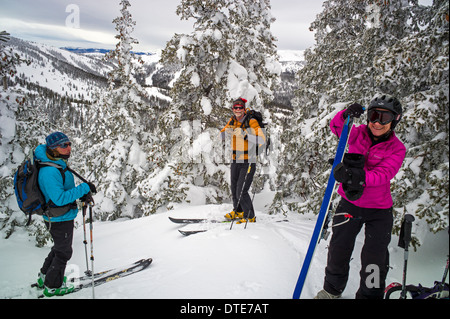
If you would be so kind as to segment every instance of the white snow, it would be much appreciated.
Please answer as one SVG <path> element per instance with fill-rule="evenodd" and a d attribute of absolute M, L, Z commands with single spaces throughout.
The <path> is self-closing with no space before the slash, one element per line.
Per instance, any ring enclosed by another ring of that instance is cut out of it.
<path fill-rule="evenodd" d="M 281 62 L 288 62 L 299 61 L 303 61 L 305 60 L 304 55 L 304 50 L 278 50 L 279 60 Z"/>
<path fill-rule="evenodd" d="M 185 299 L 290 299 L 296 282 L 316 219 L 314 215 L 301 215 L 292 213 L 287 215 L 266 215 L 264 205 L 271 202 L 272 193 L 266 192 L 255 196 L 254 202 L 257 213 L 257 223 L 249 223 L 246 230 L 243 225 L 236 225 L 230 230 L 230 224 L 212 224 L 204 225 L 209 231 L 186 237 L 181 235 L 177 229 L 201 227 L 200 224 L 183 226 L 171 222 L 167 217 L 219 218 L 232 209 L 231 204 L 213 205 L 178 205 L 171 211 L 133 220 L 124 219 L 112 222 L 93 222 L 94 262 L 95 272 L 122 266 L 143 258 L 153 257 L 153 262 L 148 269 L 130 276 L 115 280 L 95 288 L 95 297 L 103 299 L 124 298 Z M 17 229 L 10 239 L 0 239 L 0 298 L 35 298 L 35 294 L 27 287 L 36 280 L 38 272 L 51 247 L 38 248 L 34 246 L 34 238 L 30 238 L 22 229 Z M 407 278 L 408 283 L 430 286 L 442 277 L 449 246 L 447 233 L 442 232 L 436 235 L 425 234 L 429 237 L 416 253 L 410 247 Z M 302 298 L 312 298 L 322 287 L 328 242 L 322 241 L 317 247 L 315 257 L 311 266 Z M 75 230 L 73 244 L 74 252 L 66 270 L 83 273 L 86 268 L 81 219 L 80 213 L 77 218 L 78 226 Z M 363 240 L 363 231 L 358 237 L 351 264 L 349 283 L 343 295 L 343 299 L 353 299 L 359 284 L 360 252 Z M 397 247 L 398 238 L 393 236 L 390 247 L 392 269 L 388 275 L 387 283 L 402 281 L 404 250 Z M 84 289 L 76 293 L 52 299 L 92 299 L 92 289 Z M 275 222 L 284 219 L 289 222 Z"/>
<path fill-rule="evenodd" d="M 201 103 L 202 109 L 205 115 L 210 115 L 212 111 L 212 105 L 210 100 L 206 97 L 202 97 Z"/>

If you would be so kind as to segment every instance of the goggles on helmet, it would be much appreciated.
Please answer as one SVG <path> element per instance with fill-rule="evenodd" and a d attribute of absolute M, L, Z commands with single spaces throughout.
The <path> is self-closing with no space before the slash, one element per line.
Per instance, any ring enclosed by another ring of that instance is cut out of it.
<path fill-rule="evenodd" d="M 391 122 L 395 119 L 395 115 L 392 112 L 388 111 L 372 109 L 368 111 L 368 118 L 369 122 L 374 123 L 378 122 L 379 123 L 383 125 L 385 125 Z"/>

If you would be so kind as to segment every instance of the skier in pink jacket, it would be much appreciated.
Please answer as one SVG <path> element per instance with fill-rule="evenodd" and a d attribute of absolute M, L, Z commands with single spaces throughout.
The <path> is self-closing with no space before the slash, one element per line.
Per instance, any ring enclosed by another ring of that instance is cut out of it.
<path fill-rule="evenodd" d="M 385 283 L 389 262 L 388 246 L 390 242 L 393 223 L 392 207 L 393 202 L 390 190 L 390 183 L 401 167 L 406 153 L 406 149 L 403 143 L 396 137 L 394 130 L 402 116 L 402 106 L 396 98 L 384 94 L 372 100 L 367 111 L 367 125 L 354 126 L 351 131 L 348 142 L 349 148 L 344 160 L 336 166 L 333 173 L 336 179 L 340 183 L 338 191 L 342 198 L 335 212 L 333 220 L 333 234 L 330 242 L 323 290 L 317 294 L 316 299 L 332 299 L 340 297 L 347 283 L 349 271 L 349 265 L 356 238 L 363 225 L 365 225 L 365 239 L 361 254 L 360 286 L 355 298 L 383 298 Z M 340 136 L 345 120 L 348 116 L 359 118 L 364 112 L 364 108 L 358 104 L 352 104 L 345 110 L 341 111 L 331 120 L 330 127 L 333 133 Z"/>

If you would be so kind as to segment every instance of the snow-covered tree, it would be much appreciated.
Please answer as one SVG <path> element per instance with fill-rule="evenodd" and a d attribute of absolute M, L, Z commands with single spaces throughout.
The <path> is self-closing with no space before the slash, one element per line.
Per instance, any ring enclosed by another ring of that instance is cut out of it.
<path fill-rule="evenodd" d="M 85 151 L 88 170 L 92 172 L 99 187 L 97 215 L 104 219 L 114 219 L 121 216 L 135 217 L 143 215 L 139 212 L 140 195 L 131 196 L 137 182 L 147 176 L 147 171 L 152 163 L 147 161 L 147 152 L 153 143 L 152 134 L 155 130 L 157 114 L 154 107 L 150 104 L 146 91 L 136 82 L 135 77 L 138 72 L 142 61 L 135 58 L 132 52 L 133 44 L 139 43 L 132 36 L 135 24 L 128 9 L 130 2 L 126 0 L 120 1 L 121 9 L 121 15 L 112 21 L 116 26 L 118 43 L 115 50 L 110 52 L 106 57 L 114 63 L 116 67 L 109 73 L 109 87 L 107 91 L 99 95 L 96 103 L 89 112 L 87 117 L 90 123 Z"/>
<path fill-rule="evenodd" d="M 316 45 L 305 52 L 306 66 L 298 72 L 299 88 L 295 101 L 295 116 L 282 137 L 285 157 L 280 161 L 279 174 L 279 191 L 273 204 L 274 209 L 295 209 L 301 212 L 318 211 L 330 168 L 326 161 L 334 155 L 337 140 L 329 131 L 329 122 L 334 115 L 352 102 L 358 102 L 366 106 L 376 93 L 394 94 L 402 101 L 406 115 L 396 130 L 409 149 L 404 165 L 393 185 L 396 211 L 401 212 L 405 206 L 411 214 L 431 214 L 432 210 L 440 221 L 432 229 L 441 229 L 448 221 L 443 217 L 449 201 L 442 198 L 449 186 L 437 191 L 436 186 L 448 185 L 448 174 L 444 169 L 448 164 L 448 148 L 441 148 L 439 154 L 423 156 L 418 169 L 417 162 L 411 166 L 412 158 L 417 158 L 417 144 L 422 149 L 428 149 L 433 143 L 447 145 L 448 139 L 448 94 L 444 93 L 448 91 L 448 16 L 444 14 L 447 1 L 436 1 L 432 7 L 419 6 L 416 0 L 394 1 L 351 1 L 331 0 L 323 2 L 324 10 L 311 25 L 311 29 L 316 31 Z M 434 198 L 426 209 L 412 208 L 413 199 L 421 195 Z M 411 171 L 407 179 L 402 179 L 410 166 L 421 172 L 422 176 L 414 176 Z M 425 191 L 430 185 L 434 184 L 433 191 Z M 429 16 L 436 16 L 432 21 Z"/>
<path fill-rule="evenodd" d="M 159 171 L 155 171 L 145 182 L 140 184 L 141 190 L 152 202 L 148 202 L 149 211 L 154 212 L 158 205 L 190 199 L 188 194 L 201 187 L 208 186 L 209 190 L 203 189 L 206 202 L 220 202 L 229 195 L 228 181 L 225 177 L 228 169 L 223 163 L 224 159 L 217 161 L 204 158 L 205 152 L 201 155 L 196 152 L 196 146 L 209 154 L 222 151 L 221 142 L 217 140 L 219 130 L 224 126 L 231 115 L 230 109 L 232 100 L 241 97 L 247 99 L 250 107 L 264 112 L 264 104 L 273 99 L 273 88 L 279 76 L 280 70 L 270 25 L 274 20 L 270 12 L 270 2 L 266 0 L 222 0 L 216 1 L 194 0 L 183 0 L 176 10 L 181 19 L 194 19 L 194 31 L 190 34 L 176 34 L 167 44 L 162 54 L 162 62 L 167 65 L 181 65 L 181 71 L 170 93 L 172 100 L 171 106 L 159 119 L 158 126 L 161 139 L 160 151 L 169 146 L 165 153 L 169 155 L 160 163 L 163 168 Z M 269 113 L 265 112 L 266 118 L 269 119 Z M 155 187 L 156 182 L 160 187 Z"/>
<path fill-rule="evenodd" d="M 10 40 L 9 33 L 3 30 L 0 34 L 0 77 L 3 86 L 3 90 L 7 90 L 7 76 L 13 77 L 17 73 L 16 66 L 22 63 L 31 63 L 27 60 L 23 59 L 16 53 L 14 53 L 12 47 L 7 48 L 5 44 Z"/>
<path fill-rule="evenodd" d="M 396 130 L 407 147 L 406 158 L 402 169 L 396 177 L 393 187 L 393 193 L 399 213 L 407 212 L 415 214 L 419 219 L 425 221 L 431 231 L 435 232 L 448 228 L 449 219 L 449 82 L 449 26 L 448 15 L 449 5 L 448 1 L 434 1 L 433 5 L 426 14 L 429 22 L 426 28 L 403 38 L 392 46 L 382 55 L 374 63 L 379 72 L 375 78 L 377 86 L 395 90 L 402 97 L 404 108 L 404 116 Z"/>
<path fill-rule="evenodd" d="M 38 107 L 29 103 L 22 94 L 11 90 L 0 92 L 0 118 L 2 122 L 2 128 L 0 136 L 0 167 L 2 167 L 2 176 L 0 176 L 0 232 L 6 239 L 14 232 L 16 227 L 22 227 L 26 225 L 28 219 L 23 212 L 19 210 L 14 193 L 13 182 L 14 173 L 18 166 L 26 159 L 31 159 L 35 147 L 43 142 L 48 132 L 56 130 L 56 125 L 50 121 L 47 116 L 43 115 L 41 110 L 43 106 L 41 103 Z M 41 216 L 33 216 L 32 222 L 27 228 L 29 235 L 35 238 L 37 246 L 42 246 L 52 239 L 46 229 Z"/>
<path fill-rule="evenodd" d="M 188 35 L 183 34 L 174 36 L 167 44 L 162 57 L 162 63 L 177 63 L 182 65 L 183 69 L 171 92 L 173 100 L 173 109 L 180 114 L 178 118 L 190 120 L 198 119 L 205 123 L 209 122 L 208 127 L 218 127 L 224 120 L 224 108 L 228 109 L 232 100 L 241 97 L 246 98 L 251 106 L 262 111 L 264 104 L 272 99 L 272 90 L 280 71 L 273 37 L 270 31 L 270 25 L 274 20 L 270 13 L 270 2 L 266 0 L 251 1 L 243 0 L 223 0 L 219 1 L 183 0 L 177 9 L 177 13 L 183 20 L 194 19 L 194 32 Z"/>
<path fill-rule="evenodd" d="M 14 76 L 17 72 L 16 67 L 23 62 L 30 65 L 31 61 L 24 59 L 10 47 L 5 46 L 10 39 L 8 33 L 0 32 L 0 76 L 3 80 L 4 85 L 0 87 L 0 120 L 1 124 L 0 137 L 0 165 L 2 172 L 0 179 L 0 232 L 3 237 L 7 238 L 14 232 L 16 227 L 23 227 L 28 220 L 22 212 L 18 210 L 13 185 L 13 176 L 17 167 L 27 158 L 31 158 L 35 147 L 41 142 L 49 130 L 54 128 L 48 118 L 34 105 L 29 102 L 22 92 L 6 87 L 6 76 Z M 28 229 L 29 235 L 35 237 L 37 246 L 41 246 L 51 239 L 46 230 L 41 218 L 34 217 Z"/>

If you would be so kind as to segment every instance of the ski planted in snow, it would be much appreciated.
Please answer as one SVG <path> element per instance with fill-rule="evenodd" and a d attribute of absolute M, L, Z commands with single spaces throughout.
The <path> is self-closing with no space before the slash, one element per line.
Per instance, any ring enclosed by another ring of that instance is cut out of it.
<path fill-rule="evenodd" d="M 212 220 L 204 218 L 198 218 L 200 219 L 192 218 L 177 218 L 169 217 L 170 220 L 175 223 L 180 224 L 184 224 L 203 223 L 227 223 L 232 222 L 229 220 Z"/>
<path fill-rule="evenodd" d="M 75 278 L 71 278 L 69 282 L 73 282 L 78 284 L 75 288 L 72 293 L 80 290 L 86 288 L 92 287 L 93 284 L 95 288 L 96 287 L 103 284 L 141 271 L 147 268 L 152 262 L 152 258 L 148 258 L 146 259 L 142 259 L 131 264 L 125 267 L 113 269 L 93 274 L 94 280 L 92 283 L 92 278 L 90 275 L 86 275 L 79 277 Z M 37 298 L 43 298 L 44 296 L 43 294 Z M 36 287 L 36 284 L 33 284 L 32 287 Z"/>
<path fill-rule="evenodd" d="M 315 249 L 322 235 L 322 230 L 328 214 L 329 212 L 329 208 L 336 183 L 333 173 L 333 171 L 336 165 L 342 162 L 353 123 L 353 118 L 348 117 L 342 130 L 334 160 L 321 206 L 310 242 L 298 279 L 293 295 L 293 299 L 299 299 L 311 264 L 314 255 Z"/>

